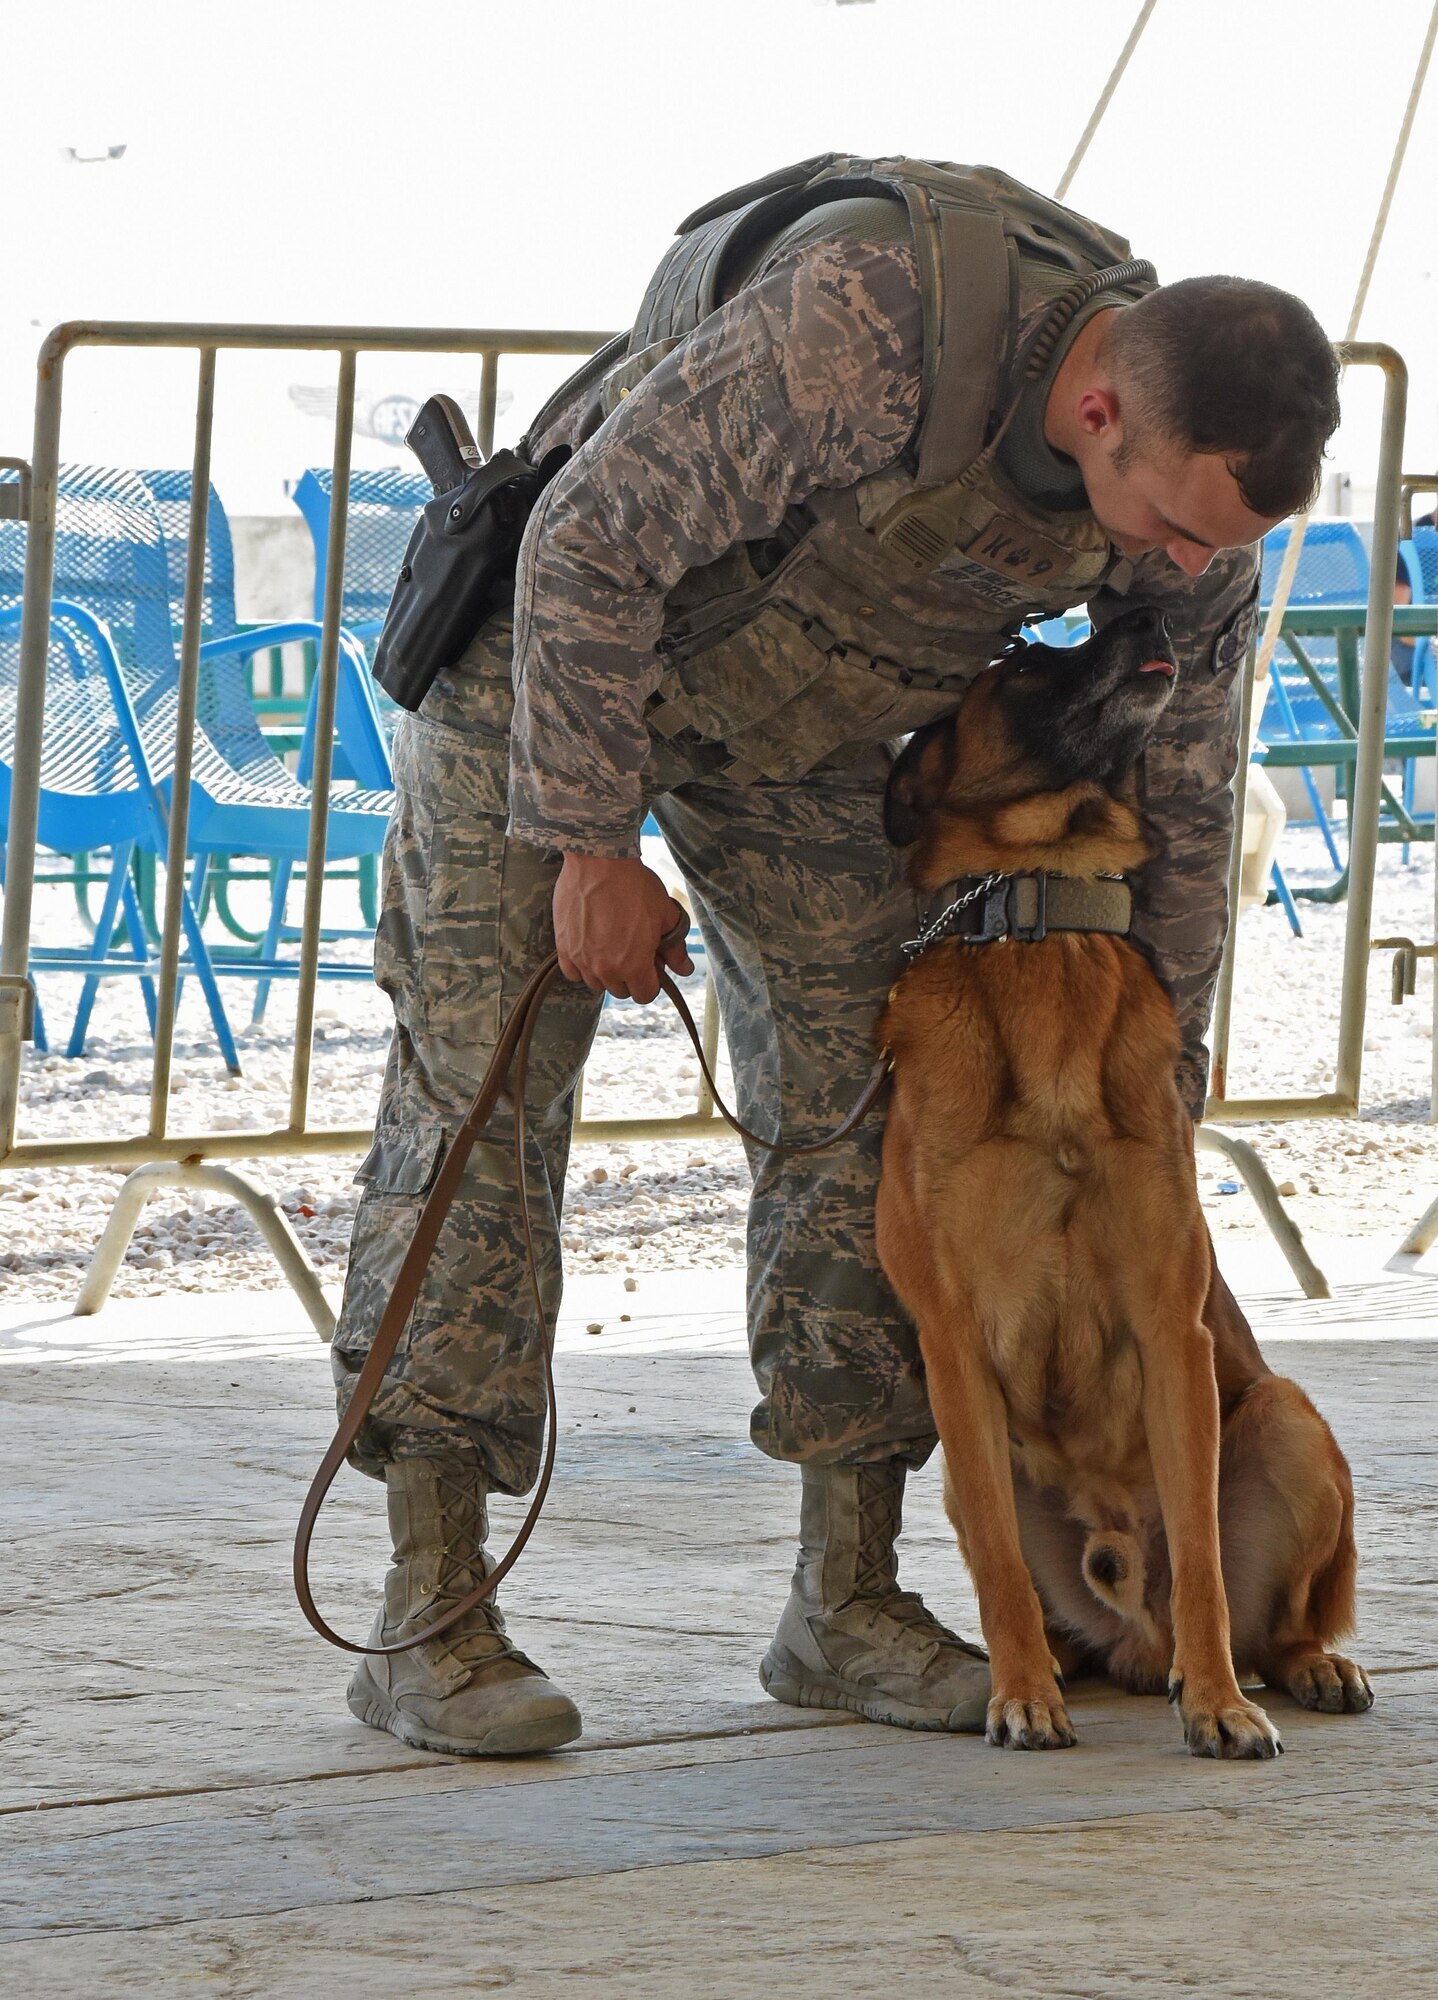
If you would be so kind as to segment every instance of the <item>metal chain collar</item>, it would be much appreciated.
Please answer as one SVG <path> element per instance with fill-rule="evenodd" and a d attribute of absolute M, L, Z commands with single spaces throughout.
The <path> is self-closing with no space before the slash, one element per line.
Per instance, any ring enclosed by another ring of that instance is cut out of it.
<path fill-rule="evenodd" d="M 904 943 L 901 948 L 905 960 L 910 962 L 948 934 L 958 916 L 1007 878 L 1004 870 L 986 874 L 969 890 L 943 910 L 924 927 L 917 937 Z"/>

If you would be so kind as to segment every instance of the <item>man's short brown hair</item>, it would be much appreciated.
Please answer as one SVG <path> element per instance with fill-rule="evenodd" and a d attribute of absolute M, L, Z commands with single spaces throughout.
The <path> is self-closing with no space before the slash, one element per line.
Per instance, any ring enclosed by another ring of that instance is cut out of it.
<path fill-rule="evenodd" d="M 1339 422 L 1337 362 L 1330 341 L 1309 308 L 1298 298 L 1263 282 L 1228 276 L 1204 276 L 1165 285 L 1113 316 L 1099 355 L 1112 373 L 1127 419 L 1124 455 L 1150 442 L 1176 443 L 1196 452 L 1223 454 L 1247 506 L 1258 516 L 1282 517 L 1311 505 L 1318 491 L 1325 446 Z"/>

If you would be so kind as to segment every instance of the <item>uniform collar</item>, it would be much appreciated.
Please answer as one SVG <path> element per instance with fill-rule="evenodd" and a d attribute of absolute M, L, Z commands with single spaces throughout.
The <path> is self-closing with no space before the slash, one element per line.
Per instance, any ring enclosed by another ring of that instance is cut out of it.
<path fill-rule="evenodd" d="M 1019 406 L 997 455 L 998 465 L 1023 498 L 1044 511 L 1060 514 L 1088 509 L 1087 493 L 1076 461 L 1050 446 L 1044 434 L 1046 406 L 1057 372 L 1080 331 L 1099 313 L 1131 302 L 1125 298 L 1102 293 L 1083 308 L 1065 330 L 1042 376 L 1022 390 Z M 1028 343 L 1023 335 L 1018 342 L 1012 376 L 1019 379 Z M 1030 325 L 1042 323 L 1047 308 L 1040 308 L 1031 318 Z"/>

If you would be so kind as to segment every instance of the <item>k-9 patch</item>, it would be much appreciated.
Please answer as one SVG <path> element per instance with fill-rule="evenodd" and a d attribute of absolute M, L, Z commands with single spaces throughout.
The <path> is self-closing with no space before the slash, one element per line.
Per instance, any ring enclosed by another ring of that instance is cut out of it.
<path fill-rule="evenodd" d="M 1021 522 L 1000 514 L 994 516 L 980 534 L 963 552 L 965 558 L 1020 584 L 1041 586 L 1073 563 L 1073 551 L 1033 531 Z"/>

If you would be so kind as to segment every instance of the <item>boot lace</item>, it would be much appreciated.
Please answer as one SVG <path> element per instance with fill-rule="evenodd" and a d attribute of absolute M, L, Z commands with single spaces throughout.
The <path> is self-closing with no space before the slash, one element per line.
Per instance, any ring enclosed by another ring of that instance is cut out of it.
<path fill-rule="evenodd" d="M 863 1465 L 858 1470 L 858 1542 L 855 1561 L 855 1597 L 885 1599 L 909 1594 L 897 1592 L 894 1543 L 899 1527 L 899 1507 L 891 1482 L 880 1472 Z"/>
<path fill-rule="evenodd" d="M 982 1648 L 963 1639 L 939 1621 L 916 1593 L 898 1588 L 894 1547 L 900 1520 L 898 1497 L 882 1472 L 860 1467 L 859 1539 L 856 1555 L 854 1600 L 872 1606 L 874 1614 L 889 1619 L 936 1646 L 982 1660 L 988 1657 Z"/>
<path fill-rule="evenodd" d="M 439 1555 L 438 1592 L 428 1614 L 431 1619 L 478 1587 L 496 1566 L 483 1547 L 487 1523 L 483 1492 L 468 1467 L 451 1472 L 439 1471 L 436 1484 L 444 1536 Z M 460 1623 L 436 1641 L 466 1665 L 480 1665 L 506 1656 L 530 1664 L 508 1638 L 503 1615 L 492 1597 L 481 1600 Z"/>

